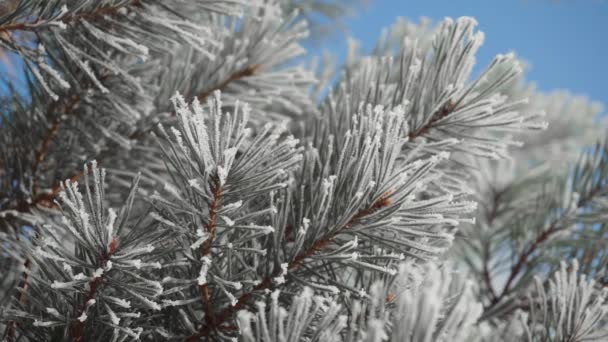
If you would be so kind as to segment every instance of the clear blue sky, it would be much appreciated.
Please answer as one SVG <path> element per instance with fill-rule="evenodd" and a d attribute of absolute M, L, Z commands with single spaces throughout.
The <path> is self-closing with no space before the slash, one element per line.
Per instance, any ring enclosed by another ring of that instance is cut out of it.
<path fill-rule="evenodd" d="M 436 22 L 447 16 L 453 17 L 466 16 L 475 17 L 479 23 L 478 29 L 485 32 L 486 39 L 478 55 L 478 66 L 484 66 L 498 53 L 514 51 L 529 63 L 530 68 L 527 73 L 527 79 L 536 83 L 540 90 L 568 89 L 575 93 L 588 95 L 591 99 L 602 102 L 606 111 L 608 104 L 608 1 L 593 0 L 394 0 L 368 0 L 369 4 L 363 8 L 359 8 L 356 15 L 346 20 L 347 27 L 351 35 L 362 43 L 364 51 L 368 51 L 374 44 L 382 29 L 393 23 L 396 17 L 401 16 L 417 22 L 421 16 L 425 16 Z M 343 58 L 346 47 L 342 39 L 337 39 L 331 43 L 329 51 Z"/>

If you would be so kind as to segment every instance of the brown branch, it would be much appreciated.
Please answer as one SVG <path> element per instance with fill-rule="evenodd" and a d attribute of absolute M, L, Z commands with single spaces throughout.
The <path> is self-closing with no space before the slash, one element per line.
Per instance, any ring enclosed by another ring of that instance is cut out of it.
<path fill-rule="evenodd" d="M 39 180 L 35 178 L 33 188 L 33 198 L 29 201 L 20 201 L 15 209 L 21 212 L 29 212 L 31 208 L 37 205 L 41 205 L 48 208 L 54 207 L 54 199 L 60 191 L 60 182 L 55 183 L 51 188 L 50 193 L 42 193 L 38 194 Z M 40 147 L 36 153 L 36 159 L 32 169 L 34 178 L 49 152 L 50 144 L 56 135 L 60 127 L 61 120 L 59 116 L 53 123 L 47 132 Z M 233 74 L 218 85 L 202 92 L 197 96 L 201 102 L 203 101 L 217 90 L 224 90 L 230 83 L 241 79 L 245 77 L 253 76 L 259 69 L 260 65 L 252 65 L 241 70 Z M 67 113 L 71 112 L 73 109 L 81 100 L 80 96 L 74 95 L 69 103 L 65 105 L 62 112 Z M 129 140 L 139 140 L 150 131 L 146 130 L 144 131 L 136 131 L 129 136 Z M 47 116 L 49 116 L 57 110 L 57 103 L 53 102 L 47 111 Z M 80 171 L 70 178 L 70 180 L 78 180 L 84 174 Z M 104 80 L 109 75 L 102 75 L 99 79 Z"/>
<path fill-rule="evenodd" d="M 532 243 L 518 258 L 516 263 L 512 267 L 508 278 L 500 294 L 493 299 L 490 305 L 490 307 L 498 303 L 508 294 L 511 289 L 512 284 L 528 261 L 530 256 L 535 252 L 540 245 L 551 237 L 559 228 L 554 224 L 547 229 L 541 232 Z"/>
<path fill-rule="evenodd" d="M 456 110 L 456 106 L 450 102 L 449 102 L 439 110 L 432 115 L 430 120 L 425 124 L 418 128 L 412 131 L 408 135 L 409 141 L 411 141 L 418 137 L 422 136 L 426 134 L 433 128 L 434 128 L 437 122 L 446 117 L 452 113 Z"/>
<path fill-rule="evenodd" d="M 57 115 L 50 126 L 41 143 L 40 147 L 35 154 L 35 160 L 32 169 L 33 184 L 32 187 L 32 195 L 36 196 L 39 185 L 39 180 L 36 176 L 43 162 L 45 161 L 49 151 L 51 143 L 58 133 L 62 120 L 61 115 Z M 74 94 L 68 103 L 61 108 L 61 112 L 68 114 L 72 112 L 74 108 L 81 100 L 80 96 L 78 94 Z M 52 102 L 47 111 L 46 117 L 51 117 L 56 110 L 57 110 L 58 102 Z"/>
<path fill-rule="evenodd" d="M 85 296 L 80 306 L 76 319 L 71 326 L 71 335 L 74 342 L 80 342 L 84 341 L 84 322 L 81 322 L 78 318 L 88 309 L 87 304 L 90 300 L 94 299 L 97 293 L 98 289 L 102 284 L 104 280 L 104 273 L 100 276 L 95 278 L 89 282 L 89 290 Z M 108 262 L 112 256 L 116 253 L 118 245 L 116 237 L 114 237 L 111 242 L 108 251 L 104 252 L 99 262 L 100 268 L 106 268 Z"/>
<path fill-rule="evenodd" d="M 217 213 L 223 189 L 218 180 L 213 181 L 215 184 L 213 188 L 213 196 L 209 208 L 208 220 L 206 225 L 206 229 L 209 234 L 209 236 L 203 243 L 200 248 L 202 257 L 205 257 L 211 253 L 211 246 L 216 235 Z M 214 313 L 209 294 L 208 283 L 199 286 L 199 289 L 205 310 L 205 318 L 209 324 L 215 324 Z"/>
<path fill-rule="evenodd" d="M 483 310 L 488 310 L 497 304 L 508 295 L 512 288 L 514 282 L 529 261 L 529 259 L 539 246 L 545 242 L 554 234 L 561 230 L 560 224 L 560 219 L 557 219 L 551 223 L 548 228 L 542 231 L 528 247 L 523 253 L 519 255 L 515 264 L 511 268 L 509 276 L 502 290 L 498 296 L 495 296 L 491 303 Z M 585 197 L 581 197 L 576 204 L 577 208 L 583 207 L 595 196 L 602 190 L 601 185 L 598 185 L 591 190 Z"/>
<path fill-rule="evenodd" d="M 295 270 L 302 266 L 305 259 L 317 254 L 334 241 L 336 237 L 354 225 L 358 223 L 364 218 L 392 203 L 390 196 L 392 192 L 388 192 L 369 207 L 360 211 L 356 214 L 343 226 L 332 233 L 318 240 L 305 250 L 296 256 L 288 265 L 287 269 L 291 271 Z M 258 291 L 272 288 L 273 284 L 273 278 L 279 276 L 282 270 L 278 269 L 269 276 L 265 277 L 262 281 L 251 290 L 241 295 L 235 305 L 227 307 L 214 316 L 214 324 L 201 327 L 198 333 L 189 336 L 185 341 L 192 342 L 197 341 L 202 337 L 208 336 L 211 332 L 219 328 L 225 330 L 231 328 L 221 325 L 232 319 L 235 313 L 246 306 L 254 298 L 254 293 Z"/>
<path fill-rule="evenodd" d="M 36 176 L 40 169 L 42 164 L 46 159 L 50 150 L 51 142 L 56 136 L 60 128 L 61 118 L 59 115 L 52 123 L 43 140 L 40 147 L 35 154 L 35 161 L 32 167 L 32 175 L 34 179 L 32 190 L 33 198 L 29 201 L 20 201 L 17 205 L 16 209 L 21 212 L 28 212 L 35 206 L 40 205 L 44 207 L 51 208 L 55 206 L 54 200 L 61 190 L 61 183 L 58 182 L 52 185 L 49 192 L 43 193 L 38 193 L 39 181 Z M 198 95 L 199 100 L 203 101 L 217 90 L 224 90 L 230 83 L 255 74 L 259 68 L 259 64 L 248 67 L 233 74 L 218 85 L 205 91 Z M 211 236 L 202 246 L 202 256 L 209 255 L 211 244 L 215 236 L 215 228 L 217 217 L 217 206 L 219 203 L 221 192 L 221 187 L 217 187 L 218 191 L 214 191 L 214 199 L 210 208 L 209 220 L 207 229 Z M 208 283 L 199 287 L 207 313 L 206 317 L 213 322 L 213 312 L 209 298 L 208 287 Z M 72 99 L 64 108 L 61 112 L 68 113 L 82 100 L 76 93 Z M 75 324 L 72 331 L 78 336 L 82 335 L 83 324 Z M 57 109 L 58 102 L 53 102 L 47 111 L 47 116 L 51 116 Z M 84 175 L 84 171 L 79 171 L 68 179 L 73 182 L 77 181 Z M 129 139 L 134 140 L 139 139 L 148 131 L 140 132 L 130 134 Z M 91 298 L 87 299 L 84 304 L 95 295 L 96 290 L 99 285 L 98 283 L 92 283 L 90 294 Z M 24 282 L 21 288 L 25 291 L 27 288 L 27 278 L 24 272 Z M 15 327 L 9 326 L 9 331 L 14 336 L 16 326 L 15 322 Z M 20 302 L 23 294 L 19 292 L 19 300 Z M 26 260 L 26 267 L 28 267 L 30 261 Z M 103 80 L 108 76 L 99 77 Z"/>
<path fill-rule="evenodd" d="M 243 79 L 243 78 L 252 76 L 256 74 L 260 67 L 260 65 L 252 65 L 247 67 L 232 74 L 227 78 L 219 84 L 211 88 L 205 90 L 200 93 L 196 96 L 200 102 L 203 102 L 217 90 L 223 91 L 231 83 Z M 150 128 L 147 129 L 133 132 L 129 137 L 130 140 L 138 140 L 145 136 L 152 129 Z M 177 112 L 172 111 L 170 116 L 175 116 Z"/>
<path fill-rule="evenodd" d="M 60 20 L 65 23 L 70 23 L 77 22 L 82 19 L 87 20 L 97 20 L 106 16 L 112 16 L 117 15 L 122 8 L 134 5 L 134 6 L 141 5 L 141 0 L 135 0 L 116 6 L 103 6 L 90 12 L 64 15 Z M 17 31 L 36 31 L 37 25 L 43 24 L 46 21 L 39 20 L 29 23 L 14 23 L 0 26 L 0 33 L 5 33 Z"/>
<path fill-rule="evenodd" d="M 50 193 L 46 193 L 38 194 L 39 184 L 39 179 L 35 178 L 42 164 L 46 159 L 48 155 L 51 143 L 59 131 L 61 122 L 61 118 L 58 115 L 53 121 L 42 142 L 40 147 L 35 154 L 35 161 L 32 167 L 32 177 L 34 178 L 32 188 L 32 198 L 28 201 L 21 201 L 17 203 L 16 210 L 22 212 L 29 212 L 31 208 L 37 205 L 41 205 L 45 207 L 54 207 L 53 202 L 60 190 L 60 183 L 58 182 L 52 185 Z M 223 90 L 231 83 L 238 80 L 255 75 L 259 69 L 261 65 L 252 65 L 234 73 L 219 84 L 202 92 L 197 97 L 202 102 L 217 90 Z M 113 7 L 104 7 L 95 12 L 66 16 L 66 20 L 90 19 L 97 15 L 108 15 L 118 11 L 120 8 L 132 5 L 136 6 L 141 4 L 141 0 L 133 0 L 132 2 Z M 81 100 L 80 96 L 77 94 L 72 97 L 72 101 L 65 105 L 62 112 L 69 113 Z M 129 140 L 139 140 L 149 132 L 147 131 L 136 131 L 129 136 Z M 47 117 L 52 115 L 57 109 L 58 104 L 53 102 L 47 111 Z M 69 179 L 76 180 L 82 176 L 82 172 L 78 172 Z M 11 25 L 0 27 L 0 33 Z M 101 81 L 109 76 L 108 75 L 104 75 L 100 76 Z"/>
<path fill-rule="evenodd" d="M 202 92 L 197 96 L 199 101 L 203 102 L 207 98 L 213 94 L 217 90 L 223 90 L 231 83 L 238 80 L 255 75 L 261 65 L 250 65 L 241 70 L 234 73 L 229 76 L 229 77 L 219 84 L 209 89 Z"/>

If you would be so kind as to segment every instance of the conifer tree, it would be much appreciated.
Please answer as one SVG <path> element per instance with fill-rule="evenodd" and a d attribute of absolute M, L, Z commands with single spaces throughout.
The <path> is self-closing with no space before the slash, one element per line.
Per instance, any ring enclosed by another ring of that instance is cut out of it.
<path fill-rule="evenodd" d="M 522 64 L 513 53 L 499 54 L 478 76 L 472 73 L 477 50 L 485 38 L 473 17 L 414 24 L 402 19 L 384 33 L 371 53 L 361 55 L 353 43 L 344 66 L 336 73 L 329 63 L 308 62 L 304 45 L 311 32 L 325 32 L 323 16 L 331 18 L 343 12 L 346 1 L 294 0 L 4 0 L 0 2 L 0 44 L 6 68 L 23 67 L 2 79 L 0 134 L 0 329 L 6 341 L 243 341 L 247 342 L 464 341 L 600 341 L 608 339 L 607 267 L 608 213 L 608 143 L 599 105 L 566 92 L 543 94 L 525 81 Z"/>

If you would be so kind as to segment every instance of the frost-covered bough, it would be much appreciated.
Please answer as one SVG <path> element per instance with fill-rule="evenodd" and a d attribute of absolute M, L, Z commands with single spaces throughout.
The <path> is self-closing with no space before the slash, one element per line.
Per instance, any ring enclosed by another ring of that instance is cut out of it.
<path fill-rule="evenodd" d="M 281 1 L 271 1 L 269 6 L 261 7 L 252 7 L 244 18 L 212 16 L 210 23 L 219 29 L 216 35 L 217 44 L 212 45 L 208 54 L 202 54 L 188 44 L 168 55 L 162 63 L 169 63 L 171 67 L 163 71 L 159 78 L 154 80 L 162 91 L 156 101 L 158 107 L 167 106 L 168 100 L 177 89 L 187 98 L 197 95 L 202 102 L 212 94 L 214 90 L 222 90 L 224 106 L 233 106 L 238 101 L 249 103 L 252 109 L 252 119 L 262 124 L 269 119 L 283 119 L 287 116 L 300 115 L 315 109 L 307 90 L 316 81 L 313 74 L 300 64 L 285 65 L 306 52 L 299 43 L 309 35 L 307 23 L 301 19 L 297 9 L 284 13 L 280 7 Z"/>
<path fill-rule="evenodd" d="M 509 138 L 508 133 L 544 128 L 546 124 L 535 112 L 520 112 L 519 107 L 522 100 L 514 100 L 499 91 L 502 87 L 516 79 L 521 72 L 521 68 L 511 55 L 498 55 L 480 75 L 470 80 L 470 74 L 475 62 L 475 55 L 484 38 L 483 32 L 475 31 L 476 21 L 467 17 L 456 20 L 447 19 L 437 26 L 430 38 L 427 30 L 404 30 L 413 36 L 404 36 L 397 47 L 381 41 L 373 56 L 352 59 L 342 73 L 342 77 L 322 107 L 324 113 L 334 113 L 335 121 L 329 123 L 334 126 L 350 119 L 350 113 L 362 103 L 378 104 L 390 108 L 402 105 L 408 129 L 405 135 L 410 141 L 405 148 L 422 156 L 445 151 L 461 153 L 465 155 L 486 158 L 505 158 L 509 147 L 519 145 L 518 141 Z M 452 181 L 446 184 L 453 192 L 467 189 L 465 173 L 449 168 L 445 178 Z M 421 34 L 420 43 L 416 34 Z"/>
<path fill-rule="evenodd" d="M 106 170 L 97 168 L 93 161 L 85 172 L 84 191 L 80 190 L 77 182 L 65 182 L 59 195 L 59 203 L 62 215 L 55 223 L 43 225 L 32 243 L 36 245 L 27 259 L 28 268 L 24 270 L 22 282 L 27 280 L 27 286 L 23 286 L 18 293 L 15 304 L 3 313 L 3 317 L 9 320 L 7 338 L 15 338 L 15 326 L 19 324 L 20 337 L 35 341 L 70 338 L 75 341 L 137 339 L 143 330 L 141 321 L 142 313 L 157 311 L 162 308 L 157 299 L 163 292 L 163 287 L 159 281 L 153 279 L 153 271 L 162 267 L 154 248 L 162 246 L 167 233 L 159 230 L 154 230 L 139 223 L 130 216 L 138 180 L 135 180 L 123 206 L 116 209 L 106 206 L 104 187 Z"/>
<path fill-rule="evenodd" d="M 284 125 L 267 124 L 254 136 L 248 121 L 251 109 L 247 104 L 236 103 L 232 112 L 222 113 L 222 101 L 218 90 L 207 102 L 206 111 L 196 98 L 190 108 L 179 94 L 173 98 L 179 123 L 168 133 L 161 128 L 161 137 L 165 138 L 160 144 L 170 165 L 170 173 L 174 181 L 166 186 L 161 193 L 152 195 L 153 202 L 159 209 L 152 217 L 176 232 L 178 243 L 172 251 L 171 266 L 161 281 L 170 289 L 163 300 L 170 309 L 166 310 L 166 320 L 174 320 L 172 312 L 179 312 L 183 325 L 158 330 L 163 337 L 193 335 L 203 320 L 201 330 L 208 329 L 215 323 L 217 309 L 238 305 L 241 295 L 263 282 L 264 267 L 268 267 L 266 246 L 275 229 L 267 218 L 277 210 L 273 203 L 273 194 L 288 186 L 290 172 L 301 159 L 296 139 L 286 133 Z M 204 311 L 204 320 L 199 313 Z"/>
<path fill-rule="evenodd" d="M 270 295 L 268 306 L 264 301 L 256 302 L 257 312 L 239 311 L 237 315 L 242 335 L 240 340 L 246 342 L 329 341 L 364 341 L 368 342 L 391 341 L 469 341 L 475 338 L 473 334 L 478 332 L 474 326 L 482 310 L 482 305 L 474 299 L 471 282 L 464 282 L 461 274 L 453 274 L 451 270 L 441 267 L 432 262 L 420 268 L 410 263 L 403 263 L 392 285 L 388 286 L 382 282 L 372 284 L 368 301 L 353 300 L 348 303 L 349 311 L 344 311 L 339 303 L 331 297 L 315 296 L 310 288 L 306 287 L 294 299 L 291 308 L 284 308 L 278 303 L 281 293 L 278 289 Z"/>
<path fill-rule="evenodd" d="M 608 157 L 607 146 L 605 141 L 585 151 L 567 173 L 554 171 L 552 179 L 547 180 L 547 175 L 535 174 L 520 177 L 503 188 L 497 188 L 481 211 L 478 225 L 465 231 L 475 237 L 465 241 L 473 248 L 463 247 L 466 259 L 485 288 L 481 293 L 487 303 L 486 319 L 507 314 L 516 308 L 513 304 L 522 299 L 523 291 L 528 287 L 534 274 L 556 268 L 556 262 L 567 256 L 579 261 L 585 272 L 595 277 L 600 282 L 605 284 L 605 262 L 604 252 L 606 235 L 605 231 L 607 203 Z"/>
<path fill-rule="evenodd" d="M 600 288 L 607 284 L 606 229 L 608 157 L 605 142 L 587 149 L 578 162 L 579 142 L 589 142 L 602 135 L 601 128 L 590 130 L 597 107 L 562 94 L 545 97 L 520 81 L 521 65 L 512 54 L 500 55 L 476 77 L 470 75 L 482 37 L 473 18 L 447 19 L 435 26 L 427 22 L 419 27 L 401 21 L 382 37 L 369 57 L 351 54 L 332 90 L 322 88 L 334 78 L 330 70 L 296 64 L 304 51 L 299 45 L 313 28 L 305 20 L 316 7 L 324 14 L 331 14 L 341 1 L 140 0 L 118 1 L 0 1 L 0 44 L 24 63 L 25 90 L 7 80 L 7 95 L 1 97 L 0 148 L 0 330 L 8 341 L 123 341 L 139 339 L 189 341 L 514 341 L 528 334 L 538 341 L 548 335 L 537 328 L 540 317 L 567 321 L 559 336 L 602 336 Z M 533 275 L 545 286 L 562 259 L 578 259 L 580 270 L 596 280 L 579 292 L 594 300 L 579 301 L 570 289 L 550 293 L 562 309 L 538 315 L 542 287 L 527 299 Z M 566 148 L 563 161 L 529 173 L 523 165 L 541 165 L 543 151 Z M 581 110 L 579 124 L 569 125 L 562 115 Z M 558 122 L 554 131 L 544 129 L 544 120 Z M 586 130 L 588 140 L 579 140 L 579 130 Z M 528 313 L 523 326 L 518 312 Z M 538 170 L 554 170 L 548 177 Z"/>
<path fill-rule="evenodd" d="M 307 89 L 315 81 L 312 74 L 291 60 L 304 52 L 298 44 L 308 34 L 306 23 L 299 19 L 297 12 L 284 13 L 281 2 L 233 1 L 143 1 L 21 1 L 12 13 L 5 13 L 0 28 L 4 50 L 18 54 L 25 66 L 27 97 L 17 90 L 3 101 L 2 112 L 14 124 L 1 127 L 3 161 L 7 174 L 14 175 L 19 187 L 3 184 L 2 189 L 9 201 L 2 204 L 1 211 L 25 213 L 52 206 L 52 199 L 58 195 L 62 179 L 83 177 L 79 165 L 94 158 L 111 171 L 110 177 L 124 176 L 119 180 L 111 182 L 112 186 L 126 185 L 140 167 L 134 160 L 144 161 L 149 167 L 142 171 L 142 182 L 157 183 L 164 168 L 158 161 L 158 151 L 149 134 L 159 121 L 171 121 L 175 118 L 169 99 L 176 91 L 204 101 L 217 89 L 225 92 L 224 106 L 233 106 L 237 97 L 250 103 L 252 114 L 261 127 L 260 120 L 315 111 Z"/>
<path fill-rule="evenodd" d="M 555 269 L 557 263 L 565 257 L 577 258 L 585 271 L 605 283 L 605 274 L 602 270 L 607 261 L 602 250 L 606 245 L 605 215 L 606 177 L 606 144 L 602 137 L 605 132 L 604 120 L 597 116 L 602 111 L 601 105 L 563 90 L 545 94 L 537 91 L 520 77 L 515 77 L 507 82 L 501 82 L 495 91 L 508 97 L 514 104 L 512 109 L 550 122 L 548 129 L 537 131 L 493 132 L 495 140 L 507 137 L 521 142 L 524 146 L 511 146 L 508 151 L 509 158 L 498 160 L 475 157 L 461 153 L 455 155 L 458 162 L 468 167 L 471 180 L 465 184 L 473 190 L 475 200 L 480 204 L 475 225 L 461 225 L 462 238 L 457 241 L 454 257 L 462 257 L 480 284 L 479 293 L 487 308 L 482 320 L 491 320 L 498 327 L 497 316 L 510 315 L 520 302 L 535 273 Z M 430 24 L 424 20 L 419 26 L 403 21 L 395 25 L 378 45 L 375 54 L 396 50 L 395 32 L 402 32 L 418 39 L 420 46 L 432 46 Z M 513 58 L 485 74 L 486 83 L 500 82 L 503 74 L 520 63 Z M 461 171 L 449 170 L 457 175 Z"/>
<path fill-rule="evenodd" d="M 534 291 L 527 296 L 529 308 L 528 313 L 520 313 L 519 316 L 524 329 L 523 341 L 601 341 L 608 338 L 608 328 L 606 320 L 608 315 L 608 293 L 606 288 L 597 288 L 593 279 L 587 279 L 585 275 L 579 275 L 579 266 L 575 258 L 571 265 L 562 262 L 559 269 L 549 281 L 545 283 L 535 276 Z"/>
<path fill-rule="evenodd" d="M 252 299 L 275 289 L 309 287 L 314 290 L 347 298 L 351 296 L 366 298 L 370 281 L 396 275 L 398 262 L 405 259 L 427 260 L 435 257 L 450 246 L 454 230 L 461 217 L 474 209 L 474 204 L 449 194 L 429 199 L 418 199 L 429 181 L 430 170 L 444 159 L 444 155 L 408 163 L 398 160 L 405 142 L 403 112 L 368 107 L 361 109 L 341 143 L 325 130 L 314 134 L 317 138 L 298 148 L 298 141 L 284 132 L 285 128 L 267 126 L 255 137 L 245 123 L 250 109 L 245 105 L 231 113 L 221 113 L 221 100 L 218 92 L 204 109 L 195 99 L 190 110 L 180 96 L 174 97 L 179 123 L 170 134 L 161 131 L 166 140 L 160 142 L 170 163 L 174 183 L 165 187 L 164 193 L 151 196 L 159 211 L 152 215 L 160 222 L 183 232 L 182 244 L 176 246 L 174 266 L 163 279 L 163 283 L 181 290 L 190 289 L 191 297 L 168 289 L 166 302 L 172 308 L 190 304 L 190 310 L 179 313 L 190 331 L 159 331 L 165 338 L 191 332 L 190 339 L 210 336 L 226 329 L 237 310 L 252 304 Z"/>

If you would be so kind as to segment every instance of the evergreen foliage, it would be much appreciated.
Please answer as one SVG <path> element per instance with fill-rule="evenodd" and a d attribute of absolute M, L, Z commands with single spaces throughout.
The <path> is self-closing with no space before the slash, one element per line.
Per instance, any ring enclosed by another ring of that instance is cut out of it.
<path fill-rule="evenodd" d="M 524 67 L 512 53 L 499 55 L 477 76 L 471 75 L 476 53 L 484 38 L 473 18 L 446 19 L 436 25 L 426 20 L 417 26 L 402 19 L 384 33 L 370 55 L 360 55 L 354 43 L 335 83 L 330 63 L 303 63 L 308 32 L 324 32 L 324 18 L 334 18 L 345 10 L 345 1 L 246 0 L 5 0 L 0 2 L 0 46 L 4 55 L 23 64 L 21 78 L 4 78 L 0 104 L 0 328 L 6 341 L 114 341 L 149 340 L 275 342 L 300 341 L 601 341 L 607 339 L 608 143 L 599 105 L 565 92 L 540 94 L 521 77 Z"/>

